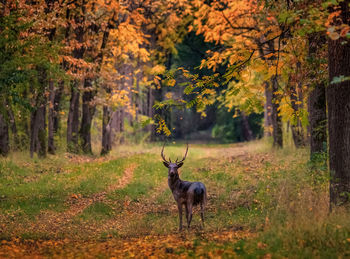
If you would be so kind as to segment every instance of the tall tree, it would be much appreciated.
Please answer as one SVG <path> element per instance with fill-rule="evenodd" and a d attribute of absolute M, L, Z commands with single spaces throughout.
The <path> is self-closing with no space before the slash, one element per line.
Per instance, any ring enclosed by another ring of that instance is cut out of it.
<path fill-rule="evenodd" d="M 264 82 L 265 88 L 265 95 L 264 114 L 264 136 L 269 137 L 273 136 L 272 135 L 272 117 L 271 119 L 272 111 L 272 93 L 270 89 L 269 90 L 269 86 L 268 82 Z"/>
<path fill-rule="evenodd" d="M 75 153 L 79 152 L 78 136 L 79 132 L 79 117 L 80 93 L 80 89 L 83 79 L 83 64 L 86 64 L 83 60 L 86 49 L 84 38 L 86 31 L 85 32 L 86 12 L 86 8 L 87 2 L 84 0 L 75 3 L 76 7 L 75 11 L 67 22 L 67 23 L 71 22 L 75 25 L 73 29 L 73 38 L 70 42 L 74 47 L 72 54 L 74 60 L 71 63 L 73 73 L 76 77 L 71 84 L 71 94 L 69 110 L 67 124 L 67 150 L 70 152 Z"/>
<path fill-rule="evenodd" d="M 330 199 L 332 204 L 339 205 L 350 201 L 350 117 L 350 41 L 345 35 L 349 33 L 350 29 L 350 19 L 349 0 L 339 1 L 339 5 L 330 7 L 331 12 L 330 19 L 330 27 L 328 31 L 332 33 L 328 41 L 329 84 L 326 91 L 326 95 L 328 111 L 329 152 L 329 163 L 331 174 Z"/>
<path fill-rule="evenodd" d="M 53 154 L 55 154 L 55 150 L 56 148 L 54 142 L 54 132 L 55 134 L 54 127 L 54 120 L 55 114 L 54 116 L 55 111 L 54 108 L 55 94 L 54 83 L 55 82 L 51 81 L 49 83 L 49 95 L 48 102 L 49 100 L 49 105 L 48 110 L 49 108 L 48 115 L 48 153 Z"/>
<path fill-rule="evenodd" d="M 5 156 L 8 154 L 10 148 L 9 145 L 9 138 L 8 125 L 2 114 L 0 112 L 0 155 Z"/>
<path fill-rule="evenodd" d="M 308 101 L 308 106 L 310 134 L 310 154 L 311 158 L 316 154 L 326 152 L 327 134 L 327 123 L 326 100 L 326 86 L 323 78 L 319 78 L 317 75 L 322 71 L 321 65 L 322 55 L 322 49 L 324 49 L 326 44 L 326 35 L 324 35 L 324 32 L 317 32 L 309 35 L 308 38 L 309 49 L 308 54 L 308 58 L 310 66 L 310 71 L 309 76 L 311 80 L 310 86 L 311 90 L 309 94 Z"/>
<path fill-rule="evenodd" d="M 30 154 L 32 158 L 35 152 L 41 157 L 45 157 L 47 152 L 46 147 L 47 136 L 46 129 L 46 101 L 47 101 L 43 92 L 39 91 L 37 95 L 35 106 L 32 112 L 31 117 L 31 122 L 30 126 L 31 130 L 30 149 Z"/>

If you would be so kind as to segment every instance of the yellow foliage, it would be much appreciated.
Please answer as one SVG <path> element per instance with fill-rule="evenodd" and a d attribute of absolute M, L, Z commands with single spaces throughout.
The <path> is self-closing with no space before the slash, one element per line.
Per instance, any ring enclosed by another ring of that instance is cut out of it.
<path fill-rule="evenodd" d="M 155 64 L 154 68 L 153 66 L 150 72 L 151 74 L 156 75 L 162 74 L 164 73 L 166 69 L 164 65 L 157 64 L 156 66 Z"/>

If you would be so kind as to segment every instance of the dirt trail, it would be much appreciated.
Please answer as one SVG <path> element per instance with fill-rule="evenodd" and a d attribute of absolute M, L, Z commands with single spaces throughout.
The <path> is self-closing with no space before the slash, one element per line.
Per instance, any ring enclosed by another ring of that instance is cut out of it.
<path fill-rule="evenodd" d="M 41 212 L 35 220 L 36 224 L 31 224 L 27 229 L 28 232 L 37 232 L 54 234 L 59 234 L 59 232 L 64 231 L 65 227 L 70 227 L 69 225 L 74 218 L 76 216 L 83 212 L 87 208 L 94 203 L 99 202 L 105 202 L 107 193 L 111 192 L 115 190 L 124 188 L 128 184 L 132 181 L 134 171 L 138 165 L 133 163 L 128 166 L 124 171 L 123 175 L 116 184 L 113 184 L 107 187 L 105 191 L 95 194 L 89 197 L 82 197 L 79 195 L 74 194 L 68 198 L 66 202 L 69 207 L 69 209 L 59 213 L 51 211 L 45 211 Z M 23 231 L 23 226 L 19 225 L 15 227 Z"/>
<path fill-rule="evenodd" d="M 132 164 L 124 170 L 124 174 L 123 175 L 120 179 L 117 184 L 111 185 L 107 188 L 107 192 L 108 190 L 109 192 L 117 189 L 121 189 L 125 187 L 126 185 L 130 183 L 133 177 L 134 170 L 135 170 L 138 165 L 136 164 Z"/>

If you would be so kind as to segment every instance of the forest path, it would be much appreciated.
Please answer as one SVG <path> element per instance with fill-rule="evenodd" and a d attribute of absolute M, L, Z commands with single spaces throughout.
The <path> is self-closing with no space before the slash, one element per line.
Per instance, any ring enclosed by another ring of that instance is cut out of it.
<path fill-rule="evenodd" d="M 99 192 L 87 197 L 83 197 L 78 194 L 74 194 L 69 197 L 66 202 L 67 210 L 58 213 L 53 211 L 47 210 L 41 212 L 37 217 L 34 224 L 30 224 L 29 226 L 26 226 L 26 231 L 34 233 L 36 232 L 47 233 L 59 237 L 62 232 L 67 232 L 72 227 L 71 224 L 75 217 L 84 212 L 86 209 L 94 204 L 99 203 L 107 202 L 107 194 L 116 190 L 124 188 L 128 184 L 132 181 L 134 171 L 137 167 L 139 165 L 135 163 L 131 163 L 125 168 L 121 177 L 117 182 L 108 186 L 105 191 Z M 17 228 L 23 228 L 20 224 Z"/>
<path fill-rule="evenodd" d="M 3 240 L 0 246 L 0 256 L 31 258 L 38 256 L 87 258 L 104 257 L 145 257 L 170 258 L 187 257 L 191 251 L 197 255 L 207 255 L 208 245 L 213 242 L 219 246 L 210 253 L 209 257 L 231 256 L 235 254 L 234 247 L 222 249 L 221 247 L 228 242 L 232 244 L 256 236 L 256 232 L 251 229 L 246 221 L 245 211 L 241 212 L 252 207 L 254 203 L 255 184 L 258 172 L 266 161 L 272 162 L 272 157 L 263 153 L 257 153 L 252 146 L 238 145 L 193 146 L 190 150 L 190 155 L 181 171 L 181 179 L 196 181 L 203 181 L 207 186 L 209 197 L 209 203 L 206 213 L 206 226 L 204 230 L 200 229 L 198 211 L 194 212 L 193 224 L 190 231 L 178 232 L 178 218 L 177 207 L 168 188 L 166 179 L 167 173 L 159 158 L 158 148 L 154 148 L 147 154 L 139 154 L 135 161 L 131 159 L 125 166 L 123 172 L 115 183 L 111 183 L 104 191 L 95 193 L 86 197 L 74 194 L 65 201 L 69 208 L 62 212 L 44 210 L 35 219 L 28 224 L 19 223 L 15 232 L 18 238 L 14 238 L 9 241 Z M 177 154 L 184 151 L 179 147 L 175 150 L 166 150 Z M 242 185 L 237 186 L 237 179 L 243 179 Z M 186 255 L 179 256 L 186 250 Z"/>

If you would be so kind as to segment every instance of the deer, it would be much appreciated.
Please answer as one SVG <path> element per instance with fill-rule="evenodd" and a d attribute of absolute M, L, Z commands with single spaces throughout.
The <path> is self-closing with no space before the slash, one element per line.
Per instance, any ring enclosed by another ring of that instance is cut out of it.
<path fill-rule="evenodd" d="M 163 162 L 164 166 L 168 168 L 168 185 L 177 204 L 179 216 L 179 231 L 181 231 L 183 227 L 182 222 L 183 206 L 185 206 L 187 223 L 187 228 L 190 229 L 190 225 L 192 218 L 192 210 L 195 205 L 200 205 L 200 211 L 202 226 L 204 229 L 204 210 L 206 205 L 207 199 L 207 193 L 205 185 L 201 182 L 193 182 L 185 181 L 181 180 L 179 176 L 178 169 L 182 167 L 187 156 L 188 150 L 188 142 L 185 154 L 182 160 L 178 161 L 178 157 L 173 164 L 169 156 L 169 161 L 165 158 L 164 154 L 164 150 L 165 142 L 162 148 L 161 155 Z"/>

